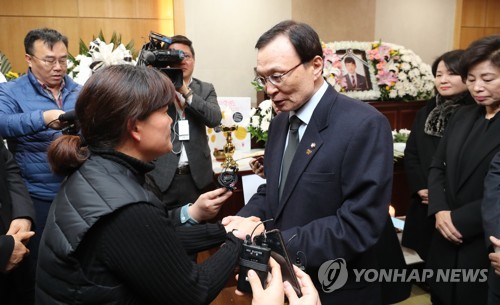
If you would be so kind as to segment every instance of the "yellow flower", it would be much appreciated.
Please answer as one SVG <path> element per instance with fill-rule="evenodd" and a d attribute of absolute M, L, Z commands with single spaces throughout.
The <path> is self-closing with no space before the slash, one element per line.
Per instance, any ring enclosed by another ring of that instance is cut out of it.
<path fill-rule="evenodd" d="M 13 71 L 9 71 L 5 76 L 10 79 L 14 79 L 19 77 L 19 74 L 18 73 Z"/>

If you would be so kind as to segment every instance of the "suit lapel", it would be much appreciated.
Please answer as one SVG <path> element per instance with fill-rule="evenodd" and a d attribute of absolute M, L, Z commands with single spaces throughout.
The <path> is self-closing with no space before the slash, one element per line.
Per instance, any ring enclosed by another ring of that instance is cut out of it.
<path fill-rule="evenodd" d="M 270 141 L 267 142 L 265 149 L 264 167 L 266 176 L 267 192 L 266 196 L 271 208 L 273 215 L 275 215 L 277 209 L 279 198 L 279 182 L 281 165 L 287 133 L 288 133 L 288 113 L 281 113 L 272 120 L 269 131 L 269 137 Z"/>
<path fill-rule="evenodd" d="M 193 78 L 190 84 L 189 85 L 189 89 L 190 87 L 193 91 L 197 92 L 201 92 L 201 88 L 202 89 L 200 84 L 197 80 Z"/>
<path fill-rule="evenodd" d="M 292 193 L 307 167 L 309 163 L 320 149 L 324 142 L 321 133 L 322 130 L 328 127 L 328 118 L 336 97 L 338 94 L 329 86 L 313 113 L 309 123 L 303 136 L 301 139 L 292 162 L 282 196 L 281 201 L 279 201 L 279 195 L 276 195 L 276 201 L 272 202 L 278 202 L 277 210 L 272 212 L 275 216 L 275 220 L 280 216 Z M 278 180 L 281 164 L 281 157 L 280 159 L 278 173 Z M 284 150 L 284 142 L 281 146 L 282 150 Z M 287 129 L 284 138 L 286 140 Z M 283 155 L 283 152 L 277 155 Z"/>

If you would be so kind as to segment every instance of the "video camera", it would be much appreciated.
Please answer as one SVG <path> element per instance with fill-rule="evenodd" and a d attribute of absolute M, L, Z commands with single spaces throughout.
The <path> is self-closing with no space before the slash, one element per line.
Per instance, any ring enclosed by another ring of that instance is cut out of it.
<path fill-rule="evenodd" d="M 171 68 L 171 66 L 180 63 L 185 57 L 183 50 L 168 49 L 169 45 L 172 44 L 172 39 L 164 35 L 154 32 L 150 32 L 149 35 L 150 42 L 144 44 L 138 58 L 137 65 L 147 66 L 151 66 L 163 72 L 170 78 L 176 89 L 180 88 L 183 84 L 183 76 L 182 69 L 176 68 Z"/>

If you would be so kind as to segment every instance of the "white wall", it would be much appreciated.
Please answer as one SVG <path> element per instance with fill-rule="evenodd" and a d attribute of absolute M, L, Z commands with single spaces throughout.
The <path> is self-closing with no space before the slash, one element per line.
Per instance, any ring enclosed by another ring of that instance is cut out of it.
<path fill-rule="evenodd" d="M 382 39 L 382 41 L 394 43 L 405 47 L 412 50 L 421 57 L 424 62 L 431 64 L 440 55 L 445 52 L 453 49 L 454 22 L 455 18 L 456 0 L 401 0 L 397 1 L 389 0 L 376 0 L 375 33 L 374 40 Z"/>
<path fill-rule="evenodd" d="M 194 77 L 214 84 L 218 96 L 249 96 L 254 104 L 256 99 L 256 93 L 250 82 L 254 79 L 253 69 L 256 64 L 256 51 L 254 47 L 257 40 L 261 34 L 280 21 L 291 18 L 291 0 L 184 0 L 185 6 L 185 12 L 186 34 L 193 42 L 196 54 L 196 62 Z"/>
<path fill-rule="evenodd" d="M 254 77 L 253 68 L 256 63 L 256 52 L 254 46 L 259 36 L 279 21 L 292 18 L 292 0 L 184 0 L 185 10 L 186 35 L 193 41 L 196 54 L 196 64 L 194 76 L 202 80 L 213 83 L 219 96 L 249 96 L 255 103 L 256 95 L 250 83 Z M 436 57 L 453 48 L 453 37 L 456 0 L 375 0 L 376 4 L 375 19 L 375 34 L 373 40 L 379 39 L 409 48 L 421 57 L 423 61 L 431 64 Z M 314 5 L 325 1 L 337 1 L 335 0 L 310 0 L 312 5 L 321 9 L 322 5 Z M 335 21 L 335 15 L 332 15 L 331 26 L 343 26 Z M 293 12 L 300 20 L 301 12 Z"/>

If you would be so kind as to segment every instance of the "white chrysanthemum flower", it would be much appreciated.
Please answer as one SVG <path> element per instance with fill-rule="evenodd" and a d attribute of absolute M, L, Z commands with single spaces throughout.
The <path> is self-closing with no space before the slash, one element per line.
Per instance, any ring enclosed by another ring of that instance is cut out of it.
<path fill-rule="evenodd" d="M 272 118 L 272 111 L 269 111 L 267 112 L 263 115 L 262 120 L 265 121 L 270 122 Z"/>
<path fill-rule="evenodd" d="M 258 128 L 260 124 L 260 117 L 258 116 L 252 116 L 250 122 L 250 126 L 254 128 Z"/>
<path fill-rule="evenodd" d="M 402 72 L 398 73 L 398 79 L 401 81 L 406 81 L 408 78 L 406 73 L 405 72 Z"/>
<path fill-rule="evenodd" d="M 75 69 L 78 73 L 74 79 L 74 81 L 81 85 L 84 85 L 87 80 L 89 79 L 93 72 L 90 66 L 93 62 L 91 57 L 89 57 L 81 56 L 79 60 L 80 60 L 80 62 L 79 66 Z"/>
<path fill-rule="evenodd" d="M 403 62 L 401 65 L 401 69 L 405 71 L 409 71 L 410 70 L 412 66 L 408 63 L 407 62 Z"/>
<path fill-rule="evenodd" d="M 405 128 L 401 129 L 398 131 L 398 133 L 406 135 L 408 135 L 412 132 L 411 131 Z"/>
<path fill-rule="evenodd" d="M 264 130 L 262 131 L 267 132 L 269 130 L 270 122 L 271 121 L 263 120 L 261 123 L 261 127 L 260 125 L 261 130 Z"/>

